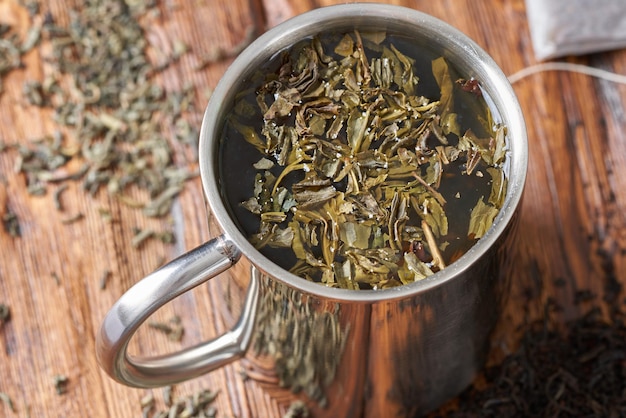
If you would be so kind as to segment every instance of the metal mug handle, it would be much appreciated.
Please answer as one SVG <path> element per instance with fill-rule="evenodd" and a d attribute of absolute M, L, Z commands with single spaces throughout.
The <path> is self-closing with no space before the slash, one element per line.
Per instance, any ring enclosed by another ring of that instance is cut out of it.
<path fill-rule="evenodd" d="M 226 236 L 222 235 L 207 242 L 175 259 L 146 277 L 128 289 L 109 311 L 103 321 L 96 339 L 96 355 L 101 367 L 116 381 L 130 386 L 144 388 L 164 386 L 190 379 L 218 368 L 242 356 L 248 347 L 253 328 L 259 291 L 258 279 L 252 275 L 242 313 L 236 325 L 224 334 L 214 339 L 174 353 L 148 358 L 131 357 L 127 352 L 128 343 L 140 326 L 155 312 L 164 305 L 183 293 L 209 280 L 229 268 L 239 260 L 241 252 Z"/>

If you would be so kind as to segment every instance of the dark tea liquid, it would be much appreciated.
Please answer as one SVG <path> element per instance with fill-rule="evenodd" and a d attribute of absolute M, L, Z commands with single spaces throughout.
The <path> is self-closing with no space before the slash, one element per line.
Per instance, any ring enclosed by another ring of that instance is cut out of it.
<path fill-rule="evenodd" d="M 473 168 L 468 175 L 468 154 L 462 152 L 457 159 L 448 163 L 440 180 L 437 191 L 445 200 L 444 207 L 448 222 L 448 233 L 437 238 L 441 254 L 447 266 L 465 253 L 478 239 L 468 235 L 471 212 L 481 198 L 485 201 L 490 196 L 493 179 L 487 171 L 488 165 L 481 159 L 471 162 Z M 224 125 L 219 145 L 218 176 L 223 196 L 233 219 L 244 234 L 251 237 L 259 232 L 260 216 L 245 208 L 242 204 L 253 196 L 256 175 L 267 171 L 279 178 L 284 167 L 277 165 L 265 170 L 260 170 L 252 166 L 263 157 L 276 162 L 276 155 L 266 155 L 246 140 L 234 124 L 227 121 Z M 412 68 L 413 74 L 419 78 L 413 94 L 434 101 L 440 100 L 442 93 L 432 69 L 432 62 L 441 56 L 403 36 L 386 34 L 385 40 L 378 44 L 368 41 L 367 36 L 363 35 L 363 47 L 368 60 L 380 57 L 382 48 L 392 46 L 413 61 Z M 449 111 L 455 113 L 461 134 L 470 131 L 478 138 L 492 138 L 496 133 L 484 122 L 493 120 L 492 115 L 478 84 L 471 85 L 472 89 L 457 79 L 468 79 L 448 62 L 449 70 L 455 92 L 453 106 Z M 309 44 L 311 40 L 306 40 L 281 54 L 277 54 L 274 59 L 244 82 L 233 106 L 246 105 L 248 109 L 256 109 L 248 116 L 237 115 L 238 124 L 251 127 L 263 139 L 264 116 L 257 104 L 257 97 L 260 86 L 270 80 L 275 80 L 281 67 L 287 59 L 297 60 L 302 47 Z M 274 248 L 265 245 L 259 250 L 275 263 L 289 271 L 298 260 L 291 248 Z M 333 49 L 347 32 L 321 34 L 319 38 L 325 55 L 339 62 L 344 57 L 337 55 Z M 290 190 L 292 185 L 303 180 L 306 172 L 300 170 L 286 175 L 280 184 Z M 423 219 L 410 207 L 404 226 L 419 228 Z M 432 150 L 443 144 L 433 134 L 426 139 L 427 149 Z M 446 137 L 449 146 L 458 146 L 459 136 L 447 133 Z M 402 251 L 417 251 L 416 242 L 402 242 Z M 346 191 L 346 178 L 331 184 L 338 191 Z M 316 258 L 323 259 L 321 242 L 310 251 Z M 336 140 L 346 143 L 346 126 L 337 135 Z M 288 125 L 295 123 L 292 114 L 283 117 L 282 122 Z M 382 141 L 373 140 L 369 149 L 375 149 Z M 287 218 L 281 225 L 286 226 L 293 217 L 288 211 Z M 359 288 L 372 288 L 366 283 L 360 283 Z M 408 176 L 405 181 L 415 180 Z M 502 170 L 502 164 L 498 164 L 498 169 Z M 422 167 L 422 175 L 427 167 Z M 398 263 L 403 263 L 401 255 Z"/>

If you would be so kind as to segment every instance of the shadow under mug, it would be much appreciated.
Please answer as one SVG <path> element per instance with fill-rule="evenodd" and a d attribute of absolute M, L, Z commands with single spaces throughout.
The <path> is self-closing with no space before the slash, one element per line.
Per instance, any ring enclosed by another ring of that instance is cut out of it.
<path fill-rule="evenodd" d="M 258 38 L 234 61 L 216 87 L 204 115 L 199 141 L 201 178 L 209 209 L 220 235 L 157 270 L 130 288 L 107 313 L 97 337 L 97 357 L 102 368 L 115 380 L 133 387 L 158 387 L 196 377 L 244 356 L 252 376 L 260 371 L 271 384 L 304 394 L 315 416 L 350 417 L 417 416 L 435 408 L 467 387 L 484 363 L 492 331 L 508 291 L 512 242 L 526 175 L 528 154 L 526 131 L 519 103 L 506 77 L 491 58 L 471 39 L 442 21 L 411 9 L 381 4 L 347 4 L 316 9 L 286 21 Z M 233 97 L 243 81 L 278 52 L 298 41 L 329 30 L 352 30 L 356 28 L 393 31 L 408 36 L 440 53 L 462 72 L 481 81 L 481 87 L 490 100 L 495 119 L 507 127 L 508 188 L 505 202 L 490 229 L 465 255 L 441 271 L 419 282 L 385 290 L 350 290 L 331 288 L 304 280 L 275 265 L 254 248 L 232 220 L 220 192 L 217 158 L 220 133 Z M 169 301 L 226 270 L 229 279 L 223 296 L 225 316 L 234 317 L 232 328 L 220 337 L 176 353 L 147 358 L 130 356 L 126 351 L 130 339 L 147 318 Z M 231 300 L 241 300 L 241 309 L 231 316 Z"/>

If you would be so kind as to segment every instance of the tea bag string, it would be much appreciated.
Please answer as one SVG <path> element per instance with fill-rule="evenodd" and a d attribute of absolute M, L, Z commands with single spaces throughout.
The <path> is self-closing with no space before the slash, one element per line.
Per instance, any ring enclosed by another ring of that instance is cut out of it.
<path fill-rule="evenodd" d="M 509 76 L 508 78 L 511 84 L 513 84 L 527 77 L 538 73 L 550 71 L 562 71 L 578 73 L 606 80 L 615 83 L 626 84 L 626 75 L 616 73 L 582 64 L 578 64 L 563 62 L 549 62 L 545 63 L 540 63 L 522 69 Z"/>

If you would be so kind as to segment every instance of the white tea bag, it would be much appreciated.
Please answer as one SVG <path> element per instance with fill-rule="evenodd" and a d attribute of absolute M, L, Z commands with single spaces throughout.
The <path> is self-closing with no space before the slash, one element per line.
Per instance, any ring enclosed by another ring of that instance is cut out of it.
<path fill-rule="evenodd" d="M 526 4 L 533 46 L 536 58 L 542 60 L 569 55 L 580 55 L 626 47 L 626 0 L 526 0 Z"/>

